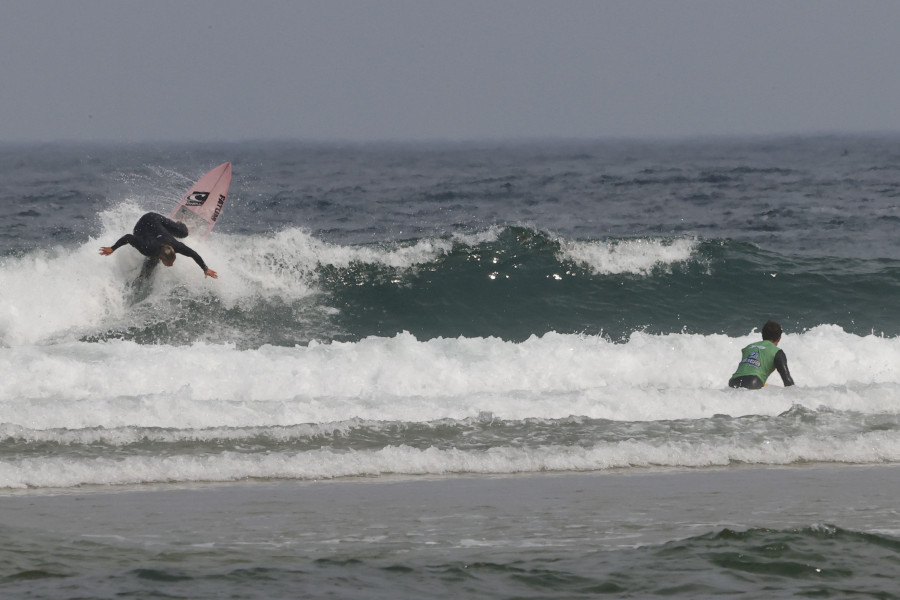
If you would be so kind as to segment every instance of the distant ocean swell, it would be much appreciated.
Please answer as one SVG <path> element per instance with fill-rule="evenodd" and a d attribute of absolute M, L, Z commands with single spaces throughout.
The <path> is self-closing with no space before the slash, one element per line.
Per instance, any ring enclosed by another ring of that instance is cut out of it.
<path fill-rule="evenodd" d="M 674 331 L 744 333 L 749 325 L 742 307 L 753 297 L 766 299 L 768 313 L 796 332 L 823 324 L 837 324 L 855 333 L 900 334 L 889 300 L 900 293 L 900 263 L 888 259 L 812 258 L 781 255 L 735 241 L 664 237 L 616 238 L 597 240 L 568 240 L 528 228 L 508 227 L 474 243 L 454 239 L 451 247 L 429 241 L 414 243 L 431 254 L 406 267 L 380 261 L 352 260 L 346 267 L 322 263 L 316 268 L 322 288 L 330 292 L 332 305 L 340 311 L 335 321 L 360 336 L 389 335 L 405 330 L 420 337 L 492 335 L 513 341 L 552 331 L 563 333 L 600 333 L 620 340 L 636 329 L 662 333 Z"/>

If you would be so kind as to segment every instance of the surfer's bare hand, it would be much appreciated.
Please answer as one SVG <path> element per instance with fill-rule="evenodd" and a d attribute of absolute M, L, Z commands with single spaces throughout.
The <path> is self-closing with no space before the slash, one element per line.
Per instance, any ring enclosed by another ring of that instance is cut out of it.
<path fill-rule="evenodd" d="M 207 277 L 211 277 L 214 279 L 218 279 L 218 276 L 216 272 L 211 269 L 207 268 L 205 271 L 205 276 Z"/>
<path fill-rule="evenodd" d="M 111 255 L 114 251 L 115 250 L 111 247 L 101 247 L 99 251 L 100 255 L 106 256 Z"/>

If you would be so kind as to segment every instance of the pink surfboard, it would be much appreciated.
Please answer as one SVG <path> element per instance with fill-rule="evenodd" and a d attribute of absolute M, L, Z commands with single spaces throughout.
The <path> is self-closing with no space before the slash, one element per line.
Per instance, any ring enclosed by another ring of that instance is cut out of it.
<path fill-rule="evenodd" d="M 226 162 L 209 171 L 194 184 L 183 197 L 170 215 L 171 219 L 184 222 L 188 226 L 190 234 L 206 236 L 210 233 L 222 211 L 228 192 L 232 176 L 231 162 Z"/>

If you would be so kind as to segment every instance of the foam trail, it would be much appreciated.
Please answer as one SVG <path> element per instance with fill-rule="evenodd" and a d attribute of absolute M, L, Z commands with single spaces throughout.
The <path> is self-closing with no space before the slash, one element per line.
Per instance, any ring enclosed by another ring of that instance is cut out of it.
<path fill-rule="evenodd" d="M 116 282 L 121 281 L 122 263 L 100 263 L 96 251 L 91 252 L 92 243 L 73 250 L 57 249 L 40 251 L 20 258 L 5 258 L 0 265 L 0 346 L 18 346 L 64 335 L 69 331 L 96 326 L 104 321 L 121 315 L 124 310 L 124 297 Z"/>

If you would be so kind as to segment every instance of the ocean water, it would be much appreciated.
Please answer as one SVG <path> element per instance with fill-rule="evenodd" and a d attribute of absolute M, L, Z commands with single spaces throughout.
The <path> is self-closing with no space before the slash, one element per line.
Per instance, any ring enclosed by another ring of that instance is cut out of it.
<path fill-rule="evenodd" d="M 181 597 L 283 597 L 317 588 L 342 597 L 419 597 L 424 593 L 490 597 L 709 595 L 895 597 L 900 554 L 897 465 L 900 460 L 900 237 L 900 137 L 815 137 L 654 142 L 535 142 L 512 144 L 380 144 L 70 145 L 0 146 L 0 494 L 15 501 L 111 495 L 121 503 L 195 487 L 268 491 L 288 481 L 307 491 L 328 484 L 362 503 L 373 482 L 404 481 L 404 491 L 427 485 L 539 479 L 576 473 L 615 482 L 652 473 L 669 479 L 750 469 L 772 474 L 851 465 L 884 474 L 866 519 L 846 520 L 821 489 L 786 520 L 775 509 L 738 523 L 651 520 L 632 524 L 626 497 L 610 522 L 643 527 L 638 543 L 573 534 L 558 544 L 528 544 L 584 517 L 576 507 L 554 506 L 554 524 L 516 526 L 513 509 L 495 535 L 519 544 L 487 560 L 476 530 L 454 540 L 461 522 L 434 523 L 436 555 L 412 538 L 353 537 L 352 518 L 332 521 L 326 537 L 351 549 L 336 555 L 298 534 L 261 564 L 232 538 L 219 553 L 183 551 L 183 546 L 223 543 L 201 533 L 181 538 L 176 560 L 148 547 L 142 530 L 107 538 L 1 524 L 0 589 L 27 597 L 113 597 L 124 593 Z M 208 280 L 187 257 L 155 272 L 149 294 L 135 298 L 131 286 L 143 258 L 127 245 L 109 257 L 98 256 L 150 209 L 167 214 L 194 179 L 228 159 L 235 169 L 229 199 L 211 236 L 187 241 L 221 277 Z M 797 386 L 783 389 L 776 373 L 762 392 L 726 388 L 741 352 L 770 318 L 786 331 L 781 343 Z M 260 516 L 277 520 L 289 504 L 273 502 Z M 77 558 L 83 546 L 107 558 L 86 564 Z M 689 572 L 713 573 L 701 587 L 691 587 Z M 130 527 L 151 526 L 152 518 L 137 516 Z M 441 520 L 438 508 L 420 518 Z"/>

